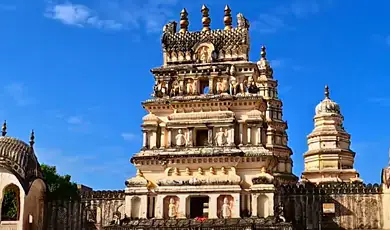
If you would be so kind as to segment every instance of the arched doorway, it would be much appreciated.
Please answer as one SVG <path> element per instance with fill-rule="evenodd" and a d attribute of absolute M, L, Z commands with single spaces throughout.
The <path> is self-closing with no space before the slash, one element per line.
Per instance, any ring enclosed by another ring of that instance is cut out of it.
<path fill-rule="evenodd" d="M 138 219 L 140 218 L 140 214 L 141 200 L 139 197 L 135 196 L 131 199 L 131 218 L 134 219 Z"/>
<path fill-rule="evenodd" d="M 14 184 L 9 184 L 11 185 L 7 185 L 3 190 L 2 195 L 1 217 L 1 221 L 18 221 L 20 217 L 20 192 L 19 187 Z"/>

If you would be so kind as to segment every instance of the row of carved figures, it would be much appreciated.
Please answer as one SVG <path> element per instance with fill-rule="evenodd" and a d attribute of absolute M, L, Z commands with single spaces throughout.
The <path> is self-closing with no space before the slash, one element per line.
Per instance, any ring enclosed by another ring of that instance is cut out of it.
<path fill-rule="evenodd" d="M 255 81 L 251 75 L 246 79 L 240 78 L 238 81 L 237 78 L 231 76 L 230 78 L 216 78 L 215 87 L 214 85 L 214 81 L 210 79 L 208 86 L 201 86 L 204 87 L 208 87 L 210 91 L 205 92 L 204 88 L 200 89 L 200 84 L 199 80 L 195 79 L 188 79 L 179 81 L 175 80 L 169 82 L 161 80 L 156 81 L 154 87 L 154 93 L 152 96 L 156 97 L 160 97 L 186 95 L 196 95 L 209 93 L 210 94 L 229 94 L 233 95 L 242 94 L 255 94 L 259 93 L 261 88 L 263 87 L 261 81 Z M 275 97 L 277 92 L 275 88 Z"/>

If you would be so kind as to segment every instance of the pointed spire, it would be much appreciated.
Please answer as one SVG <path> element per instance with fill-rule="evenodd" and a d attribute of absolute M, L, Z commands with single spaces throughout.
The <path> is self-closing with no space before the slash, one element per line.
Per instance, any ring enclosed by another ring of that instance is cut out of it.
<path fill-rule="evenodd" d="M 325 87 L 325 97 L 326 99 L 330 99 L 329 94 L 329 88 L 327 84 Z"/>
<path fill-rule="evenodd" d="M 7 132 L 7 125 L 6 120 L 5 120 L 2 126 L 2 136 L 6 136 Z"/>
<path fill-rule="evenodd" d="M 263 45 L 261 48 L 261 59 L 267 60 L 266 59 L 266 47 Z"/>
<path fill-rule="evenodd" d="M 229 6 L 227 5 L 226 4 L 224 11 L 224 20 L 225 28 L 223 29 L 227 30 L 231 30 L 232 28 L 232 21 L 231 10 Z"/>
<path fill-rule="evenodd" d="M 32 149 L 35 143 L 35 134 L 34 130 L 32 130 L 30 135 L 30 139 L 29 144 L 30 142 L 30 146 Z"/>
<path fill-rule="evenodd" d="M 188 31 L 188 27 L 189 23 L 188 18 L 188 14 L 185 8 L 184 7 L 180 14 L 180 32 L 183 33 L 187 31 Z"/>
<path fill-rule="evenodd" d="M 203 27 L 202 31 L 210 31 L 210 27 L 211 19 L 209 17 L 209 10 L 206 5 L 202 5 L 202 7 L 201 11 L 203 18 L 202 16 L 202 21 Z"/>

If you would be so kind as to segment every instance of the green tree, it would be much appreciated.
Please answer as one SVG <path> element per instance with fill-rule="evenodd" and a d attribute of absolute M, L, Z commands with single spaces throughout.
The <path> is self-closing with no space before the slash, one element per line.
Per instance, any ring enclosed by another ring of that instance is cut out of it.
<path fill-rule="evenodd" d="M 2 203 L 2 208 L 1 219 L 6 221 L 17 220 L 18 216 L 18 193 L 11 189 L 7 189 L 4 193 L 4 195 Z"/>
<path fill-rule="evenodd" d="M 79 192 L 77 188 L 77 184 L 73 182 L 71 182 L 71 176 L 69 175 L 63 175 L 63 176 L 58 174 L 55 166 L 50 166 L 43 164 L 42 163 L 41 167 L 44 179 L 45 179 L 47 186 L 47 195 L 50 201 L 51 200 L 60 200 L 79 199 Z"/>

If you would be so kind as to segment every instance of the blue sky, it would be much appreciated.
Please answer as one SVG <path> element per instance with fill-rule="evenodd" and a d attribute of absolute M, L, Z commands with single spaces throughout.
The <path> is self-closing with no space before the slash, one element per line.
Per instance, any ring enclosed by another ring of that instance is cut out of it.
<path fill-rule="evenodd" d="M 267 55 L 274 68 L 275 78 L 279 80 L 279 92 L 284 104 L 284 117 L 288 122 L 289 145 L 293 149 L 294 173 L 299 176 L 303 168 L 303 153 L 307 150 L 306 137 L 313 129 L 314 108 L 323 98 L 324 84 L 330 84 L 331 98 L 340 104 L 345 120 L 345 128 L 352 136 L 352 149 L 357 152 L 355 165 L 365 182 L 380 182 L 381 169 L 387 165 L 390 142 L 389 126 L 387 120 L 390 115 L 390 61 L 390 2 L 384 0 L 369 4 L 365 1 L 295 0 L 229 1 L 215 0 L 211 1 L 147 0 L 137 1 L 111 0 L 71 0 L 67 1 L 23 0 L 1 0 L 0 5 L 0 77 L 2 85 L 0 89 L 0 119 L 8 119 L 8 135 L 28 141 L 30 129 L 34 128 L 36 132 L 36 152 L 40 162 L 58 166 L 59 173 L 70 174 L 75 181 L 97 189 L 123 189 L 125 179 L 134 175 L 135 170 L 129 162 L 131 155 L 139 150 L 142 143 L 140 125 L 144 112 L 139 102 L 149 97 L 153 86 L 153 78 L 149 70 L 162 64 L 160 39 L 163 25 L 170 20 L 179 20 L 180 10 L 185 6 L 189 14 L 190 30 L 199 30 L 201 26 L 201 4 L 206 3 L 210 10 L 212 28 L 223 28 L 223 10 L 226 3 L 230 5 L 233 15 L 241 12 L 251 21 L 251 61 L 259 60 L 261 44 L 267 45 Z"/>

